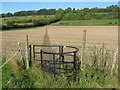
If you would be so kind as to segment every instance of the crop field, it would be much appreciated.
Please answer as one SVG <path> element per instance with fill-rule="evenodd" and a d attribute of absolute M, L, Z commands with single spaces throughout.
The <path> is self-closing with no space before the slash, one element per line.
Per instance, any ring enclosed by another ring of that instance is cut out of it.
<path fill-rule="evenodd" d="M 87 45 L 90 46 L 95 45 L 99 45 L 103 43 L 105 43 L 107 47 L 111 48 L 115 48 L 117 46 L 118 38 L 118 26 L 48 26 L 47 28 L 51 43 L 54 45 L 67 45 L 80 46 L 82 41 L 83 30 L 87 30 Z M 42 44 L 44 35 L 46 31 L 46 27 L 38 27 L 40 28 L 30 29 L 14 31 L 6 31 L 2 32 L 2 37 L 3 43 L 4 45 L 4 42 L 12 43 L 16 43 L 19 42 L 24 43 L 25 41 L 25 35 L 29 35 L 30 43 Z"/>
<path fill-rule="evenodd" d="M 101 47 L 103 44 L 104 43 L 106 48 L 115 51 L 118 45 L 118 26 L 47 26 L 47 31 L 49 38 L 51 46 L 52 45 L 58 45 L 71 46 L 75 46 L 80 48 L 81 49 L 83 41 L 82 42 L 83 34 L 83 30 L 87 30 L 86 45 L 86 47 L 91 48 L 95 47 L 93 46 Z M 7 51 L 8 50 L 12 50 L 13 52 L 8 54 L 10 55 L 14 53 L 14 49 L 19 46 L 17 44 L 18 42 L 22 43 L 24 49 L 25 40 L 25 36 L 28 35 L 29 37 L 29 43 L 32 44 L 41 44 L 41 46 L 44 42 L 44 38 L 46 31 L 46 26 L 44 27 L 40 27 L 32 29 L 19 30 L 15 31 L 3 31 L 2 34 L 2 42 L 3 52 L 5 48 L 5 53 L 3 53 L 4 55 Z"/>

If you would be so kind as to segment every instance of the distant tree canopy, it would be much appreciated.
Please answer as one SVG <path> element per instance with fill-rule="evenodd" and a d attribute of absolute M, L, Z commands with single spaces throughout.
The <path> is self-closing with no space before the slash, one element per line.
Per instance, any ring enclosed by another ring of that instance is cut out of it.
<path fill-rule="evenodd" d="M 7 17 L 18 16 L 22 16 L 37 15 L 59 15 L 57 14 L 61 15 L 59 14 L 63 15 L 67 15 L 67 16 L 64 17 L 68 17 L 68 14 L 69 12 L 71 17 L 72 14 L 73 16 L 73 13 L 79 13 L 80 14 L 81 12 L 81 16 L 82 15 L 86 13 L 88 13 L 85 17 L 88 17 L 89 19 L 89 15 L 88 14 L 95 13 L 108 13 L 108 12 L 112 14 L 115 13 L 117 13 L 119 8 L 117 5 L 111 5 L 113 6 L 109 6 L 105 8 L 93 8 L 89 9 L 91 8 L 77 9 L 69 7 L 63 10 L 62 8 L 56 9 L 46 9 L 34 10 L 24 11 L 20 11 L 13 13 L 7 12 L 9 13 L 4 13 L 0 14 L 3 16 L 1 17 Z M 78 15 L 76 14 L 74 14 L 74 15 Z"/>

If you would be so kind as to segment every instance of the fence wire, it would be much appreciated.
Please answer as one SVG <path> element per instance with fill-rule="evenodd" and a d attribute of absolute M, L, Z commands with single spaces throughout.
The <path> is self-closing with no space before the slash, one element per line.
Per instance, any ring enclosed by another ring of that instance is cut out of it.
<path fill-rule="evenodd" d="M 17 51 L 12 57 L 7 60 L 4 64 L 0 66 L 0 69 L 3 67 L 15 56 L 19 51 Z"/>

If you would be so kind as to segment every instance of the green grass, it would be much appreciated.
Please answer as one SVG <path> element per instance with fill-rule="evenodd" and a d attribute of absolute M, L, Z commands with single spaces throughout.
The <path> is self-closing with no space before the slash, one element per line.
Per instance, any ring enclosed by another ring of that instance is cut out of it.
<path fill-rule="evenodd" d="M 111 75 L 107 75 L 102 72 L 101 73 L 101 69 L 96 69 L 99 71 L 94 71 L 94 76 L 92 77 L 93 74 L 91 70 L 92 70 L 92 67 L 87 67 L 82 71 L 81 71 L 79 75 L 80 79 L 80 81 L 78 82 L 72 82 L 68 83 L 65 78 L 66 77 L 57 77 L 57 79 L 56 81 L 52 74 L 51 76 L 49 73 L 47 73 L 40 71 L 40 68 L 37 68 L 33 67 L 27 70 L 22 68 L 16 73 L 13 72 L 13 68 L 10 67 L 13 67 L 9 64 L 10 65 L 6 65 L 3 69 L 2 82 L 2 88 L 107 88 L 105 87 L 110 88 L 117 88 L 118 86 L 118 84 L 117 77 Z M 10 83 L 8 83 L 10 79 L 11 79 Z"/>
<path fill-rule="evenodd" d="M 72 82 L 74 81 L 68 82 L 66 79 L 64 75 L 61 76 L 63 77 L 56 76 L 58 77 L 54 78 L 53 75 L 42 71 L 40 69 L 38 62 L 34 62 L 32 67 L 31 67 L 28 69 L 27 70 L 23 64 L 22 64 L 21 60 L 13 60 L 7 64 L 2 68 L 2 88 L 119 88 L 118 82 L 118 78 L 116 74 L 111 75 L 108 69 L 108 66 L 106 66 L 106 62 L 110 60 L 111 56 L 110 58 L 111 55 L 108 49 L 108 52 L 104 46 L 103 46 L 100 48 L 95 47 L 91 49 L 92 51 L 91 56 L 92 54 L 91 58 L 88 59 L 91 61 L 92 61 L 92 65 L 88 65 L 82 69 L 81 69 L 79 74 L 78 77 L 80 78 L 79 82 Z M 2 61 L 4 61 L 3 63 L 7 60 L 4 57 Z M 101 62 L 103 63 L 98 63 L 99 60 L 103 61 Z M 8 82 L 11 78 L 11 80 L 8 84 Z M 111 65 L 110 63 L 109 65 Z M 12 63 L 13 62 L 15 63 Z"/>
<path fill-rule="evenodd" d="M 3 71 L 2 78 L 2 88 L 51 88 L 49 87 L 54 88 L 56 87 L 56 89 L 59 85 L 59 89 L 61 87 L 65 88 L 66 86 L 64 79 L 62 80 L 59 79 L 58 81 L 55 80 L 53 76 L 47 73 L 41 71 L 40 68 L 33 67 L 27 70 L 26 69 L 22 67 L 18 70 L 17 69 L 17 73 L 14 72 L 16 68 L 12 69 L 14 68 L 10 68 L 14 66 L 15 65 L 9 65 L 12 63 L 7 64 L 5 67 L 4 67 L 2 71 Z M 11 78 L 12 78 L 12 79 L 9 84 L 7 84 Z"/>
<path fill-rule="evenodd" d="M 15 25 L 33 25 L 33 23 L 15 23 Z"/>
<path fill-rule="evenodd" d="M 64 21 L 60 21 L 56 23 L 51 24 L 51 26 L 115 26 L 119 25 L 114 23 L 118 23 L 118 20 L 116 19 L 112 19 L 114 20 L 72 20 Z"/>

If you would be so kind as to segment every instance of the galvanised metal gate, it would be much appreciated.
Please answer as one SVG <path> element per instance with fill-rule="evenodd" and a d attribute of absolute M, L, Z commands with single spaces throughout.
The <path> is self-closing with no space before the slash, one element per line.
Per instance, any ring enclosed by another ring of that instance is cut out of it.
<path fill-rule="evenodd" d="M 50 45 L 32 45 L 33 55 L 34 60 L 36 60 L 40 61 L 40 65 L 42 70 L 50 73 L 54 74 L 54 76 L 58 75 L 62 75 L 64 74 L 67 78 L 69 80 L 74 79 L 72 80 L 76 81 L 78 73 L 79 73 L 79 56 L 78 58 L 77 53 L 79 50 L 78 48 L 71 46 L 66 46 Z M 53 50 L 48 50 L 44 49 L 45 47 L 50 48 L 56 48 L 56 50 L 54 50 L 58 52 L 54 52 Z M 67 49 L 68 51 L 64 51 Z M 72 50 L 68 50 L 70 49 L 72 49 Z M 42 48 L 39 48 L 40 47 Z"/>

